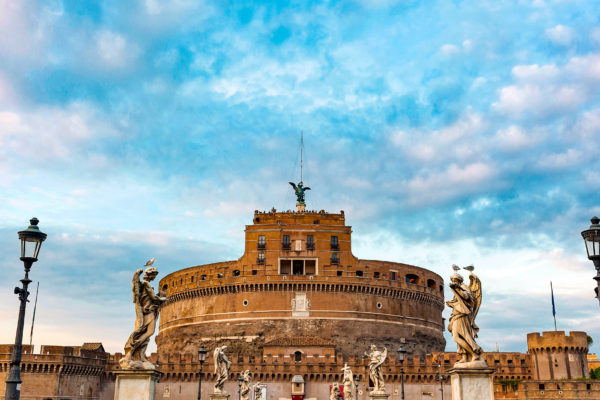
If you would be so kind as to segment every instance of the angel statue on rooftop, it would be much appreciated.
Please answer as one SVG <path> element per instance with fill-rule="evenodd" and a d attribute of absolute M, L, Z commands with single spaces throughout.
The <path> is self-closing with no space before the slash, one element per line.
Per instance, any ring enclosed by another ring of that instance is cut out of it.
<path fill-rule="evenodd" d="M 250 370 L 246 370 L 242 373 L 241 378 L 242 378 L 241 385 L 241 389 L 240 394 L 241 400 L 249 400 L 250 388 L 250 381 L 251 379 L 250 374 Z"/>
<path fill-rule="evenodd" d="M 158 272 L 152 265 L 155 259 L 153 258 L 144 265 L 148 267 L 145 271 L 140 268 L 134 273 L 132 281 L 132 292 L 136 315 L 135 328 L 128 339 L 125 345 L 125 356 L 119 362 L 122 369 L 155 369 L 155 366 L 147 360 L 145 352 L 151 337 L 154 333 L 159 315 L 160 306 L 167 300 L 163 291 L 156 294 L 150 283 L 157 276 Z M 140 275 L 144 272 L 143 280 L 140 282 Z"/>
<path fill-rule="evenodd" d="M 450 287 L 455 297 L 446 303 L 452 310 L 448 326 L 448 331 L 452 333 L 453 340 L 457 343 L 458 349 L 457 353 L 461 356 L 460 360 L 454 365 L 457 368 L 487 367 L 485 360 L 481 357 L 482 349 L 475 341 L 479 328 L 474 322 L 481 304 L 482 298 L 481 282 L 477 276 L 473 273 L 474 266 L 468 266 L 463 269 L 470 271 L 470 282 L 468 286 L 464 284 L 464 280 L 462 276 L 456 272 L 450 277 Z M 459 266 L 453 265 L 453 269 L 456 271 L 460 270 Z"/>
<path fill-rule="evenodd" d="M 366 355 L 370 358 L 369 369 L 369 375 L 374 387 L 373 393 L 384 393 L 384 389 L 385 385 L 382 370 L 382 365 L 387 357 L 387 348 L 384 347 L 383 352 L 378 350 L 376 346 L 372 344 L 370 347 L 371 351 Z"/>
<path fill-rule="evenodd" d="M 227 346 L 222 346 L 220 347 L 216 347 L 213 354 L 214 360 L 215 374 L 217 378 L 214 388 L 214 393 L 218 394 L 220 393 L 224 393 L 223 388 L 224 384 L 228 377 L 231 365 L 231 361 L 229 361 L 225 353 Z"/>
<path fill-rule="evenodd" d="M 293 188 L 295 192 L 297 199 L 297 204 L 300 205 L 305 205 L 305 191 L 310 190 L 312 189 L 309 187 L 304 187 L 302 181 L 300 181 L 297 186 L 294 182 L 289 182 L 289 183 Z"/>

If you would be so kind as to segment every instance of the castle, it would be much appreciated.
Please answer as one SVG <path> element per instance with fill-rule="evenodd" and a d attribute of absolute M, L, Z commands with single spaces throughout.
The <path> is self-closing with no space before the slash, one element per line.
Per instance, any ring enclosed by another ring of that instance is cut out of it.
<path fill-rule="evenodd" d="M 215 380 L 210 350 L 225 343 L 232 364 L 231 375 L 224 388 L 233 395 L 237 394 L 237 379 L 242 371 L 250 370 L 253 381 L 266 384 L 267 399 L 293 399 L 315 399 L 328 398 L 330 385 L 342 380 L 342 368 L 346 362 L 359 378 L 358 397 L 366 400 L 370 386 L 364 354 L 370 344 L 387 347 L 390 353 L 383 367 L 387 390 L 393 399 L 399 399 L 401 373 L 395 351 L 401 343 L 410 351 L 404 363 L 406 399 L 438 399 L 451 399 L 449 383 L 444 374 L 458 360 L 455 352 L 445 352 L 443 311 L 444 283 L 440 276 L 424 268 L 395 262 L 357 259 L 352 253 L 351 227 L 346 225 L 344 212 L 307 211 L 300 207 L 297 211 L 255 211 L 252 223 L 245 228 L 245 250 L 240 259 L 186 268 L 167 275 L 158 284 L 169 300 L 162 306 L 156 353 L 149 357 L 161 373 L 154 399 L 196 399 L 200 375 L 197 351 L 203 345 L 209 350 L 203 373 L 202 398 L 207 400 Z M 560 398 L 565 399 L 600 398 L 600 382 L 580 380 L 589 376 L 587 361 L 587 335 L 583 332 L 545 332 L 527 335 L 528 353 L 485 352 L 484 356 L 489 366 L 497 369 L 494 377 L 496 398 Z M 99 342 L 74 347 L 42 346 L 39 353 L 24 345 L 22 399 L 113 399 L 115 374 L 122 354 L 107 355 Z M 10 361 L 11 346 L 0 347 L 0 393 L 4 393 L 4 385 Z"/>

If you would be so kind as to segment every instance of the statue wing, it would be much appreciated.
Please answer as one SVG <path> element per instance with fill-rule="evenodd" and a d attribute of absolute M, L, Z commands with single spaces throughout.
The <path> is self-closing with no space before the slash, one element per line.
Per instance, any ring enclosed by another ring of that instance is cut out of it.
<path fill-rule="evenodd" d="M 143 269 L 138 269 L 134 274 L 132 280 L 132 288 L 133 302 L 136 304 L 140 303 L 139 302 L 140 297 L 141 293 L 141 286 L 140 277 L 143 272 Z"/>
<path fill-rule="evenodd" d="M 378 361 L 375 365 L 374 368 L 377 368 L 381 366 L 384 362 L 387 357 L 387 349 L 385 346 L 384 349 L 380 356 L 379 360 Z"/>
<path fill-rule="evenodd" d="M 479 278 L 475 274 L 471 273 L 469 276 L 470 280 L 469 288 L 474 299 L 475 304 L 472 315 L 471 320 L 472 324 L 474 324 L 474 321 L 480 307 L 482 299 L 482 293 L 481 282 Z"/>
<path fill-rule="evenodd" d="M 304 187 L 305 192 L 307 190 L 311 190 L 311 188 L 309 187 Z"/>
<path fill-rule="evenodd" d="M 294 188 L 294 189 L 297 194 L 298 190 L 298 189 L 295 183 L 291 182 L 288 183 Z"/>
<path fill-rule="evenodd" d="M 216 347 L 213 353 L 214 363 L 215 371 L 216 375 L 218 373 L 219 365 L 220 351 L 220 347 Z"/>

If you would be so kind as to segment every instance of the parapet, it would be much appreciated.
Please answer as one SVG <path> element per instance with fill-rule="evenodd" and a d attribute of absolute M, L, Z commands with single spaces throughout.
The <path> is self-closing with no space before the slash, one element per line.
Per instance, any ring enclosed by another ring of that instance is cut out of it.
<path fill-rule="evenodd" d="M 575 331 L 571 331 L 569 335 L 566 335 L 565 331 L 548 331 L 541 334 L 537 332 L 527 334 L 527 342 L 529 352 L 545 349 L 548 351 L 565 350 L 567 349 L 587 352 L 588 347 L 587 336 L 587 332 Z"/>

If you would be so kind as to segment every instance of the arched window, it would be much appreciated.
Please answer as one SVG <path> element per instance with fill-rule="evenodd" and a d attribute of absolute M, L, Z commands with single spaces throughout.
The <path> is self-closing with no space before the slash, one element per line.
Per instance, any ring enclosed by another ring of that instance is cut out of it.
<path fill-rule="evenodd" d="M 406 283 L 411 284 L 419 284 L 419 278 L 417 275 L 413 274 L 407 274 L 405 278 Z"/>
<path fill-rule="evenodd" d="M 427 282 L 427 286 L 430 288 L 434 289 L 436 285 L 434 280 L 432 279 L 428 279 Z"/>
<path fill-rule="evenodd" d="M 302 360 L 302 353 L 300 351 L 296 351 L 294 354 L 294 361 L 297 362 L 301 362 Z"/>
<path fill-rule="evenodd" d="M 233 272 L 233 276 L 235 277 L 240 276 L 240 270 L 234 270 Z"/>

